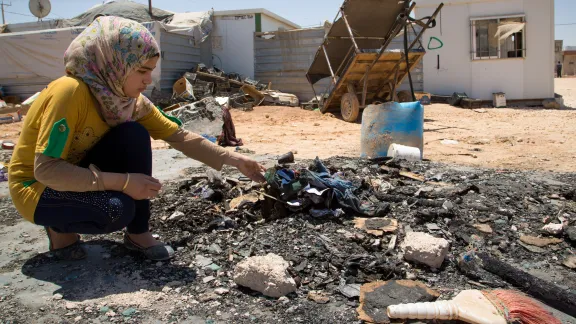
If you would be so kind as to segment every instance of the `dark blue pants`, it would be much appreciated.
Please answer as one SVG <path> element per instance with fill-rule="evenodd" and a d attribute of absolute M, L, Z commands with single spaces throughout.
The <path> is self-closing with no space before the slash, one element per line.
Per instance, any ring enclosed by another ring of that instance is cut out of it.
<path fill-rule="evenodd" d="M 114 232 L 126 227 L 129 233 L 134 234 L 146 233 L 149 229 L 150 207 L 149 200 L 136 201 L 124 193 L 112 191 L 96 192 L 62 192 L 46 188 L 40 199 L 35 212 L 34 222 L 39 225 L 51 227 L 55 231 L 63 233 L 102 234 Z M 87 168 L 90 164 L 94 164 L 103 172 L 126 173 L 139 173 L 151 175 L 152 171 L 152 152 L 149 132 L 141 125 L 134 122 L 128 122 L 112 128 L 87 154 L 79 166 Z"/>

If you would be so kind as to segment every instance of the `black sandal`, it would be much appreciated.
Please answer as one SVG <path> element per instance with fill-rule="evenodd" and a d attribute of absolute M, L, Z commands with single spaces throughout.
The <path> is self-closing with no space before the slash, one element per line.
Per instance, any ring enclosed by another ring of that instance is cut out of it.
<path fill-rule="evenodd" d="M 87 254 L 85 250 L 81 245 L 80 235 L 77 235 L 78 238 L 76 242 L 68 246 L 62 248 L 56 249 L 53 248 L 52 241 L 50 235 L 49 227 L 45 227 L 46 232 L 49 240 L 49 251 L 53 254 L 56 259 L 63 261 L 70 261 L 81 260 L 86 258 Z"/>
<path fill-rule="evenodd" d="M 127 249 L 132 251 L 136 251 L 141 253 L 151 260 L 156 261 L 162 261 L 170 259 L 174 256 L 175 252 L 169 245 L 165 244 L 161 244 L 145 248 L 132 241 L 126 233 L 124 236 L 124 244 Z"/>

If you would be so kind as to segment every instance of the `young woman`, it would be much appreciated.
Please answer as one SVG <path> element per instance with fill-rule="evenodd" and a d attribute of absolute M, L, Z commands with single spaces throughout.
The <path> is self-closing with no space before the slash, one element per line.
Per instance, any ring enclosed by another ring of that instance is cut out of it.
<path fill-rule="evenodd" d="M 159 59 L 159 47 L 152 35 L 143 25 L 133 21 L 116 17 L 99 17 L 71 43 L 65 54 L 66 75 L 50 83 L 34 103 L 27 114 L 19 141 L 14 151 L 9 170 L 9 185 L 12 199 L 17 209 L 26 220 L 45 227 L 49 240 L 49 248 L 57 258 L 68 260 L 81 259 L 86 256 L 78 234 L 100 234 L 113 232 L 126 228 L 124 243 L 128 249 L 139 251 L 154 260 L 164 260 L 173 256 L 174 252 L 169 246 L 155 240 L 149 231 L 150 200 L 158 195 L 161 185 L 152 175 L 152 154 L 150 137 L 164 140 L 189 157 L 200 161 L 216 169 L 221 169 L 224 164 L 234 166 L 245 175 L 256 181 L 262 181 L 264 168 L 253 160 L 226 150 L 197 135 L 181 129 L 141 94 L 152 81 L 151 75 Z"/>

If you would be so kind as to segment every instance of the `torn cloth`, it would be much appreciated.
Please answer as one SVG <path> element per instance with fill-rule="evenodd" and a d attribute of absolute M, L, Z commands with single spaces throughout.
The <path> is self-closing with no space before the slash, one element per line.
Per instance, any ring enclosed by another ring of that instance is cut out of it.
<path fill-rule="evenodd" d="M 221 135 L 219 138 L 219 146 L 243 146 L 242 139 L 236 138 L 236 133 L 234 124 L 228 106 L 222 106 L 222 113 L 224 122 L 223 126 L 223 130 Z"/>
<path fill-rule="evenodd" d="M 303 169 L 299 171 L 299 175 L 291 170 L 282 169 L 277 171 L 269 170 L 266 176 L 269 185 L 280 190 L 282 200 L 287 201 L 295 199 L 300 194 L 305 197 L 310 188 L 315 188 L 320 190 L 327 195 L 325 202 L 325 208 L 332 208 L 335 201 L 343 208 L 361 215 L 371 217 L 381 217 L 389 211 L 389 205 L 384 203 L 376 205 L 371 203 L 364 203 L 353 193 L 357 189 L 350 181 L 343 179 L 337 175 L 332 175 L 322 163 L 319 158 L 316 158 L 312 166 L 307 169 Z"/>

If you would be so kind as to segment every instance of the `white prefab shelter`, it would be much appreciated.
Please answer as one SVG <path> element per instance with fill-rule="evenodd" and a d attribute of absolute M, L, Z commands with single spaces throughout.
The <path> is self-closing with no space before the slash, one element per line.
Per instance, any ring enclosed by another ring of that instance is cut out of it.
<path fill-rule="evenodd" d="M 213 65 L 227 72 L 235 72 L 245 77 L 254 78 L 255 51 L 254 36 L 254 32 L 261 32 L 276 31 L 280 29 L 289 30 L 299 28 L 298 25 L 267 10 L 261 9 L 253 9 L 222 11 L 215 11 L 213 16 L 214 26 L 211 35 L 212 41 Z"/>
<path fill-rule="evenodd" d="M 450 95 L 455 92 L 465 92 L 469 97 L 486 100 L 492 99 L 493 93 L 504 92 L 507 99 L 542 99 L 554 97 L 554 17 L 554 0 L 417 0 L 416 17 L 420 18 L 431 15 L 440 2 L 444 2 L 445 6 L 437 19 L 437 27 L 424 32 L 423 42 L 430 43 L 430 47 L 424 57 L 424 91 L 440 95 Z"/>

